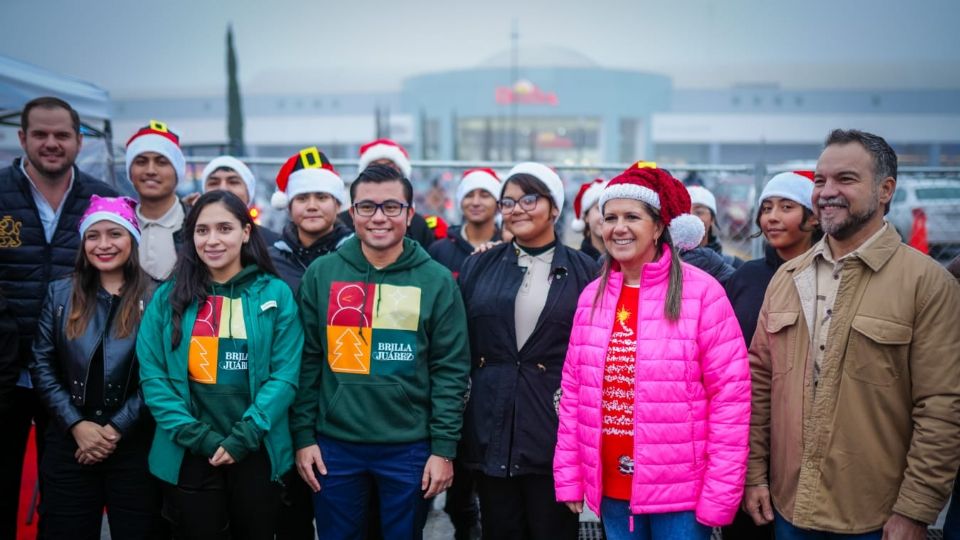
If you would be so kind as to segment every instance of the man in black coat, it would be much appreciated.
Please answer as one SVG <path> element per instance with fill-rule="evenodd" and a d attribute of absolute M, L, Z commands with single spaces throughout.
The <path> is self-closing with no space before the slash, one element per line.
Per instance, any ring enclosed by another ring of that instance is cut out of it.
<path fill-rule="evenodd" d="M 48 283 L 72 271 L 80 241 L 77 222 L 88 205 L 90 195 L 117 196 L 116 192 L 104 183 L 80 171 L 74 164 L 82 143 L 78 113 L 66 102 L 52 97 L 41 97 L 27 103 L 22 111 L 19 139 L 26 157 L 15 159 L 11 166 L 0 169 L 0 287 L 6 295 L 9 311 L 15 319 L 19 336 L 16 355 L 20 371 L 17 385 L 12 394 L 11 407 L 0 419 L 5 431 L 0 440 L 0 538 L 15 538 L 22 466 L 27 438 L 32 420 L 36 419 L 38 454 L 42 452 L 42 431 L 46 424 L 46 413 L 32 389 L 26 369 L 38 318 Z"/>

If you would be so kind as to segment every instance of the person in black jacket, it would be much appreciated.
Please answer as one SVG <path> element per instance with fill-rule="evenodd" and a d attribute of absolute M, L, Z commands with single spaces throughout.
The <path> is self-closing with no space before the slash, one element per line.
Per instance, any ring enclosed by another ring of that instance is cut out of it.
<path fill-rule="evenodd" d="M 306 269 L 316 258 L 336 250 L 344 239 L 352 235 L 351 231 L 338 220 L 337 215 L 347 198 L 343 181 L 325 155 L 314 146 L 302 150 L 287 160 L 280 170 L 276 180 L 277 190 L 271 198 L 271 204 L 275 209 L 289 211 L 291 221 L 284 228 L 280 239 L 268 244 L 268 252 L 281 278 L 296 293 Z M 315 537 L 313 522 L 314 516 L 311 490 L 293 467 L 284 477 L 284 490 L 276 534 L 277 540 L 309 540 Z"/>
<path fill-rule="evenodd" d="M 17 350 L 18 338 L 16 321 L 10 309 L 2 290 L 0 290 L 0 418 L 6 418 L 12 409 L 14 401 L 14 395 L 19 375 L 19 366 L 17 360 Z"/>
<path fill-rule="evenodd" d="M 102 198 L 94 195 L 79 227 L 83 247 L 77 254 L 74 274 L 51 283 L 39 322 L 30 367 L 34 387 L 49 411 L 51 421 L 45 434 L 47 446 L 40 464 L 40 474 L 45 487 L 40 507 L 39 538 L 99 538 L 104 508 L 107 508 L 112 538 L 157 538 L 162 532 L 159 487 L 148 473 L 147 458 L 153 429 L 140 392 L 135 343 L 140 318 L 152 284 L 140 268 L 136 251 L 140 233 L 134 211 L 137 202 L 128 198 Z"/>
<path fill-rule="evenodd" d="M 812 209 L 813 171 L 796 171 L 778 174 L 769 181 L 760 196 L 756 224 L 767 241 L 764 257 L 745 262 L 725 283 L 725 289 L 739 323 L 748 349 L 755 332 L 761 307 L 767 286 L 779 267 L 786 261 L 802 254 L 820 240 L 822 233 Z M 773 529 L 771 525 L 757 526 L 746 512 L 740 510 L 732 525 L 723 528 L 724 538 L 773 539 Z"/>
<path fill-rule="evenodd" d="M 16 319 L 19 337 L 17 352 L 20 375 L 13 397 L 13 406 L 0 420 L 5 431 L 0 440 L 0 538 L 15 538 L 22 466 L 31 420 L 36 420 L 38 455 L 43 453 L 43 431 L 47 415 L 32 389 L 26 367 L 31 356 L 31 345 L 48 283 L 72 271 L 79 240 L 77 224 L 92 194 L 115 196 L 116 192 L 104 183 L 80 171 L 74 164 L 82 143 L 79 117 L 69 104 L 57 98 L 41 97 L 28 102 L 23 108 L 19 138 L 26 157 L 14 159 L 12 166 L 0 169 L 0 286 L 6 294 L 10 312 Z"/>
<path fill-rule="evenodd" d="M 284 228 L 280 239 L 268 245 L 269 253 L 281 277 L 296 294 L 301 279 L 308 266 L 319 256 L 335 251 L 341 242 L 353 233 L 337 217 L 341 207 L 346 206 L 347 196 L 342 179 L 324 154 L 314 146 L 302 150 L 287 160 L 280 170 L 276 179 L 277 189 L 271 199 L 271 205 L 278 210 L 287 210 L 292 220 Z"/>
<path fill-rule="evenodd" d="M 701 245 L 706 230 L 702 227 L 702 221 L 690 222 L 696 228 L 682 228 L 675 232 L 673 239 L 674 245 L 680 253 L 681 260 L 685 263 L 695 266 L 708 273 L 722 285 L 731 277 L 735 270 L 731 265 L 726 262 L 724 257 L 712 249 Z"/>
<path fill-rule="evenodd" d="M 431 244 L 428 251 L 435 260 L 451 270 L 456 279 L 465 259 L 478 247 L 488 242 L 496 242 L 500 240 L 500 230 L 496 223 L 497 211 L 497 200 L 500 195 L 501 185 L 500 180 L 494 170 L 483 168 L 469 170 L 465 172 L 456 190 L 456 201 L 463 214 L 463 223 L 459 226 L 451 227 L 446 237 Z"/>
<path fill-rule="evenodd" d="M 606 252 L 602 236 L 602 217 L 598 204 L 600 194 L 608 182 L 601 178 L 597 178 L 592 181 L 581 185 L 575 198 L 573 206 L 575 218 L 571 225 L 572 230 L 583 234 L 580 250 L 594 259 L 599 261 Z"/>
<path fill-rule="evenodd" d="M 553 486 L 552 463 L 558 424 L 557 408 L 561 375 L 574 313 L 580 292 L 598 273 L 598 264 L 588 256 L 558 242 L 554 227 L 563 203 L 563 187 L 558 175 L 539 163 L 520 163 L 510 171 L 500 198 L 500 210 L 515 236 L 514 240 L 467 259 L 460 274 L 460 285 L 467 311 L 472 361 L 470 398 L 466 406 L 461 456 L 465 466 L 475 471 L 481 510 L 482 533 L 485 539 L 576 539 L 578 534 L 578 517 L 556 501 Z"/>
<path fill-rule="evenodd" d="M 740 267 L 744 261 L 737 257 L 723 253 L 723 249 L 716 234 L 717 212 L 716 198 L 711 192 L 701 185 L 689 185 L 687 189 L 692 201 L 692 213 L 704 223 L 706 233 L 701 242 L 701 247 L 705 247 L 714 251 L 722 257 L 724 262 L 735 269 Z"/>

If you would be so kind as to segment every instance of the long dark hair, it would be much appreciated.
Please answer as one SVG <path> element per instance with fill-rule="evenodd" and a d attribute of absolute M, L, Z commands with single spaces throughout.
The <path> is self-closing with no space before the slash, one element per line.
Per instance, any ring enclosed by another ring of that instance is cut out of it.
<path fill-rule="evenodd" d="M 90 320 L 93 316 L 97 302 L 97 296 L 100 285 L 100 273 L 88 260 L 84 246 L 85 240 L 81 236 L 81 246 L 77 254 L 72 280 L 71 305 L 66 324 L 66 338 L 75 339 L 83 335 Z M 121 338 L 129 336 L 138 327 L 142 313 L 141 303 L 150 280 L 142 270 L 139 264 L 139 255 L 137 243 L 126 229 L 125 234 L 130 235 L 131 249 L 127 260 L 122 267 L 123 275 L 123 285 L 120 291 L 120 306 L 113 324 L 115 337 Z"/>
<path fill-rule="evenodd" d="M 172 275 L 174 282 L 169 300 L 172 311 L 172 350 L 179 346 L 183 334 L 182 323 L 183 312 L 194 302 L 203 302 L 208 294 L 211 283 L 211 276 L 208 268 L 200 259 L 197 253 L 194 238 L 194 233 L 200 213 L 207 206 L 219 202 L 240 222 L 241 228 L 250 225 L 249 241 L 241 246 L 240 258 L 243 268 L 254 263 L 264 272 L 277 276 L 277 272 L 268 253 L 267 246 L 248 212 L 246 205 L 234 194 L 223 190 L 215 190 L 204 194 L 198 199 L 187 216 L 183 227 L 183 240 Z"/>
<path fill-rule="evenodd" d="M 664 226 L 662 218 L 659 211 L 645 202 L 638 201 L 653 220 L 655 225 L 663 226 L 663 232 L 656 243 L 656 253 L 655 260 L 663 255 L 665 245 L 669 247 L 671 257 L 668 289 L 664 307 L 664 315 L 668 320 L 675 321 L 679 319 L 681 310 L 683 279 L 681 262 L 679 252 L 673 244 L 668 227 Z M 598 304 L 602 301 L 615 261 L 608 253 L 603 255 L 603 262 L 600 279 L 594 299 L 591 311 L 591 318 Z"/>

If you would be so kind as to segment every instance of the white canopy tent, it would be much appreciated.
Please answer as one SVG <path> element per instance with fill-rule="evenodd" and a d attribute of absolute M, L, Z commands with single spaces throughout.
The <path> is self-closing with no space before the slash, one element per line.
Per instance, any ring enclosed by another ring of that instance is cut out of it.
<path fill-rule="evenodd" d="M 42 96 L 55 96 L 68 102 L 81 116 L 81 131 L 85 137 L 83 148 L 78 163 L 85 171 L 116 186 L 113 168 L 112 130 L 110 116 L 110 99 L 107 91 L 92 84 L 78 79 L 53 72 L 40 67 L 5 56 L 0 55 L 0 124 L 8 126 L 19 126 L 21 109 L 29 100 Z"/>

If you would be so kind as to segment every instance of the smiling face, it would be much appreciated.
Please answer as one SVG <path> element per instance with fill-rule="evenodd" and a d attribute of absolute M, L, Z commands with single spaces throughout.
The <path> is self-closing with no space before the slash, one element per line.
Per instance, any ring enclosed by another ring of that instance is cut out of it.
<path fill-rule="evenodd" d="M 477 188 L 466 194 L 461 202 L 461 208 L 463 215 L 465 221 L 477 225 L 486 224 L 495 217 L 497 209 L 497 202 L 496 198 L 484 189 Z"/>
<path fill-rule="evenodd" d="M 507 181 L 501 196 L 501 202 L 507 199 L 515 201 L 512 211 L 502 211 L 504 219 L 517 242 L 525 246 L 537 247 L 549 244 L 555 239 L 554 226 L 555 219 L 558 214 L 558 210 L 554 208 L 549 198 L 535 193 L 525 193 L 522 188 L 512 181 Z M 535 197 L 535 205 L 528 209 L 524 207 L 524 203 L 522 199 L 527 196 Z"/>
<path fill-rule="evenodd" d="M 413 209 L 406 206 L 398 216 L 386 216 L 380 207 L 375 210 L 372 216 L 362 216 L 356 212 L 354 207 L 350 207 L 350 214 L 353 219 L 357 236 L 366 249 L 382 253 L 398 251 L 402 253 L 402 242 L 413 214 Z M 355 186 L 354 197 L 353 201 L 355 205 L 364 202 L 376 204 L 382 204 L 388 201 L 402 205 L 407 205 L 403 184 L 400 180 L 376 183 L 372 182 L 363 182 Z"/>
<path fill-rule="evenodd" d="M 82 137 L 74 131 L 70 112 L 60 107 L 49 108 L 35 107 L 29 113 L 26 132 L 20 130 L 18 134 L 20 142 L 30 164 L 44 177 L 55 178 L 62 176 L 73 166 L 81 147 Z"/>
<path fill-rule="evenodd" d="M 244 226 L 222 202 L 213 202 L 204 207 L 199 214 L 193 234 L 197 254 L 201 261 L 207 266 L 214 281 L 222 283 L 227 281 L 242 270 L 241 251 L 242 247 L 249 239 L 251 228 L 249 224 Z"/>
<path fill-rule="evenodd" d="M 208 176 L 204 184 L 203 189 L 204 193 L 215 190 L 223 190 L 228 191 L 236 195 L 244 204 L 249 206 L 250 202 L 250 196 L 246 184 L 240 174 L 232 169 L 225 167 L 217 169 Z"/>
<path fill-rule="evenodd" d="M 142 200 L 155 201 L 162 201 L 173 196 L 178 181 L 176 171 L 172 163 L 164 156 L 155 152 L 144 152 L 135 157 L 131 163 L 130 170 L 130 179 L 135 189 Z"/>
<path fill-rule="evenodd" d="M 656 219 L 644 203 L 631 199 L 612 199 L 605 204 L 603 210 L 603 238 L 608 254 L 624 268 L 638 270 L 643 264 L 653 261 L 657 251 L 657 242 L 663 232 L 663 224 Z"/>
<path fill-rule="evenodd" d="M 590 234 L 595 238 L 603 240 L 602 239 L 603 216 L 599 209 L 599 204 L 595 204 L 588 209 L 584 221 Z"/>
<path fill-rule="evenodd" d="M 319 237 L 329 232 L 333 227 L 340 209 L 340 205 L 336 198 L 327 193 L 319 192 L 297 194 L 290 202 L 290 211 L 291 219 L 298 229 L 309 235 Z"/>
<path fill-rule="evenodd" d="M 93 224 L 85 231 L 83 239 L 83 249 L 88 262 L 101 273 L 109 273 L 122 272 L 123 267 L 130 257 L 133 241 L 131 234 L 123 226 L 108 220 L 104 220 Z"/>
<path fill-rule="evenodd" d="M 762 202 L 758 220 L 760 228 L 769 245 L 780 252 L 791 251 L 795 248 L 805 249 L 810 246 L 813 232 L 811 231 L 817 222 L 816 216 L 811 215 L 805 220 L 804 206 L 790 199 L 778 197 L 769 197 Z"/>
<path fill-rule="evenodd" d="M 894 178 L 876 179 L 873 160 L 869 152 L 858 143 L 832 144 L 824 149 L 817 163 L 812 200 L 815 213 L 825 234 L 839 240 L 846 240 L 868 227 L 872 229 L 882 223 L 884 206 L 892 198 L 896 183 Z"/>

